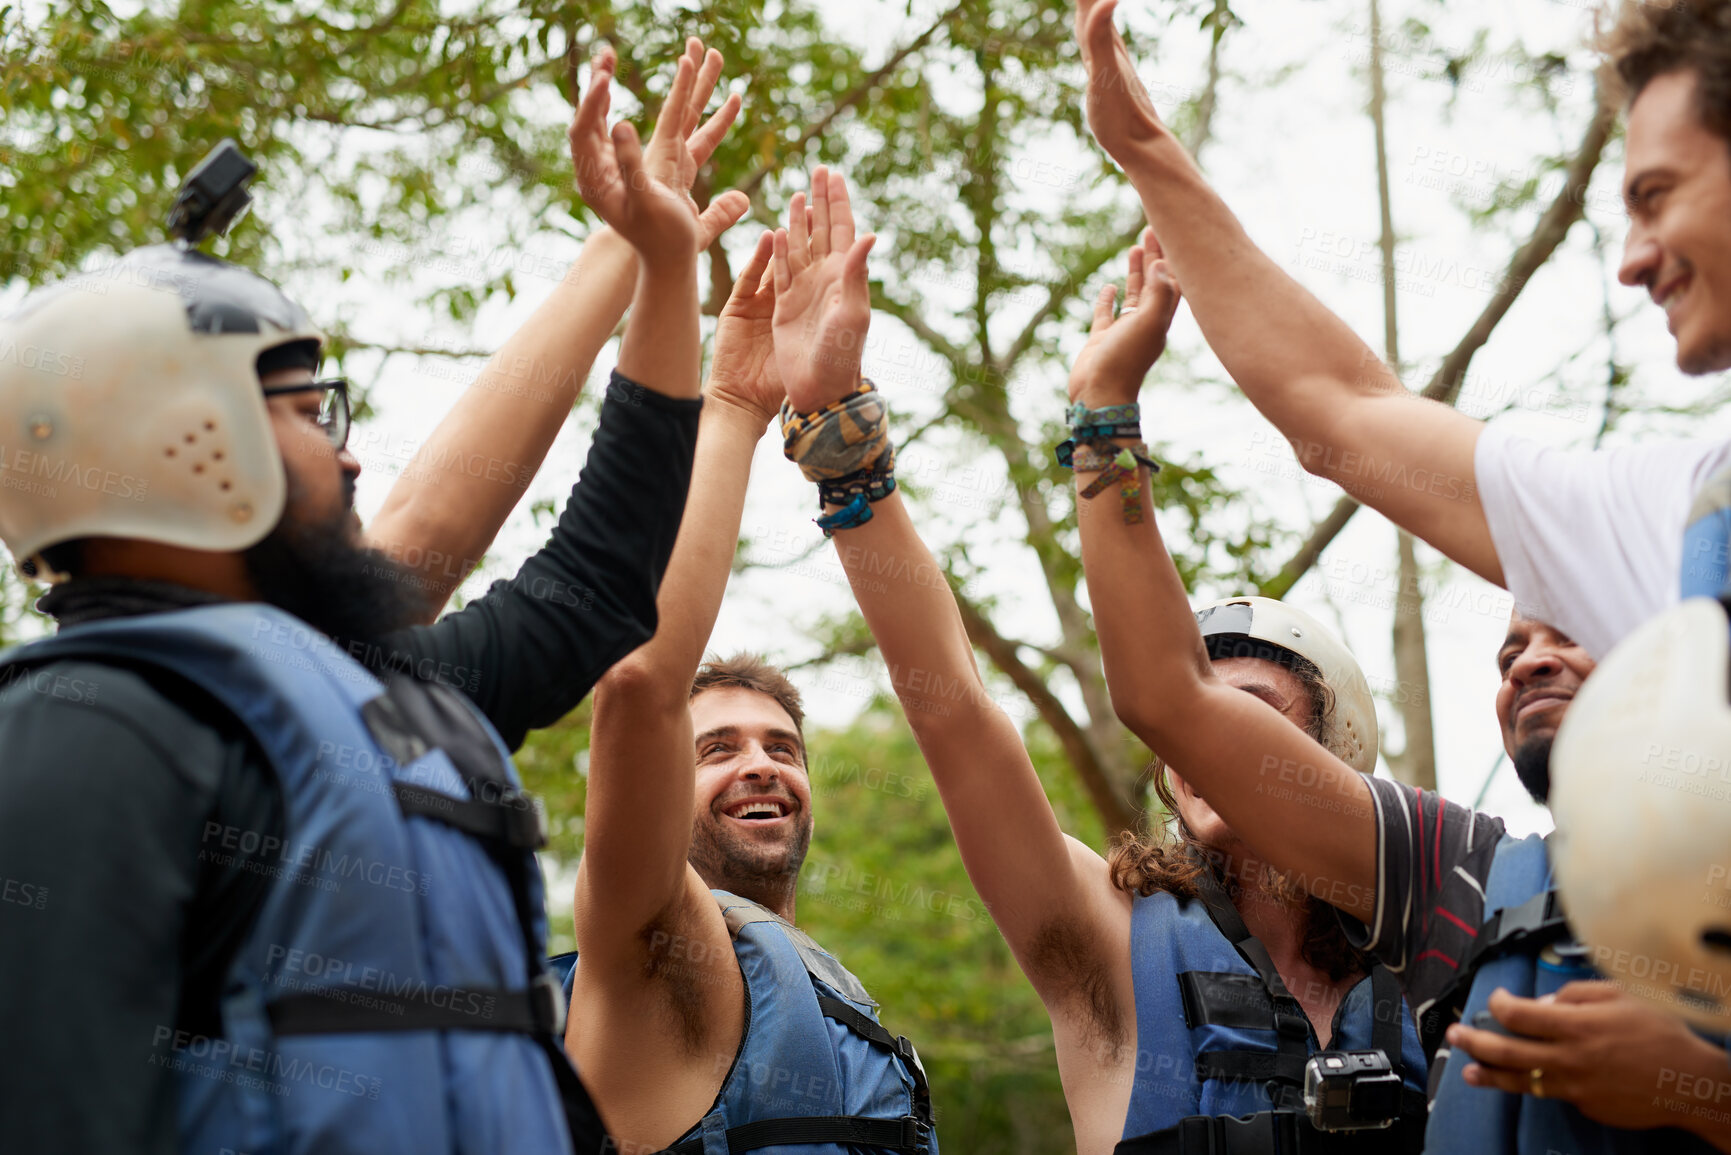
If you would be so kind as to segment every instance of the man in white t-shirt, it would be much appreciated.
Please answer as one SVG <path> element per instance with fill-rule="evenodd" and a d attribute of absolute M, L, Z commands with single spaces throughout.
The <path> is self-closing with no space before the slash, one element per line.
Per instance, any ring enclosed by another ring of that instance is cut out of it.
<path fill-rule="evenodd" d="M 1125 55 L 1119 64 L 1130 99 L 1089 99 L 1089 126 L 1131 180 L 1208 342 L 1248 398 L 1288 438 L 1305 470 L 1332 481 L 1469 569 L 1511 590 L 1523 615 L 1551 622 L 1600 659 L 1632 628 L 1677 600 L 1685 524 L 1698 490 L 1731 461 L 1731 443 L 1676 442 L 1596 451 L 1559 450 L 1509 435 L 1442 404 L 1418 399 L 1346 325 L 1256 246 L 1156 114 Z M 1731 367 L 1731 38 L 1731 0 L 1692 0 L 1686 5 L 1627 3 L 1605 47 L 1630 96 L 1624 190 L 1632 220 L 1619 279 L 1646 289 L 1666 311 L 1683 371 L 1701 374 Z M 1082 0 L 1083 15 L 1112 0 Z"/>

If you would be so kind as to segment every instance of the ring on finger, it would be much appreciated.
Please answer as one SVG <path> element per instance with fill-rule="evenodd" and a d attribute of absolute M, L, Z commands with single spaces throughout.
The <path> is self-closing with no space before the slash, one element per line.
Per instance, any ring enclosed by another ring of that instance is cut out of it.
<path fill-rule="evenodd" d="M 1533 1067 L 1529 1073 L 1529 1093 L 1536 1098 L 1545 1098 L 1546 1096 L 1543 1085 L 1544 1071 L 1539 1067 Z"/>

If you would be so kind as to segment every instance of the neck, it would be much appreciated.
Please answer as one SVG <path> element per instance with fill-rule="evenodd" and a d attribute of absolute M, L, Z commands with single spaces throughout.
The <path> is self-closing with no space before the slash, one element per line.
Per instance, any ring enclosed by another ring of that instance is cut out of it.
<path fill-rule="evenodd" d="M 257 595 L 241 553 L 202 551 L 135 539 L 91 538 L 84 543 L 78 577 L 119 577 L 166 582 L 236 601 L 256 600 Z"/>
<path fill-rule="evenodd" d="M 1278 882 L 1267 864 L 1250 853 L 1242 843 L 1234 841 L 1227 846 L 1210 848 L 1209 853 L 1221 867 L 1229 894 L 1247 929 L 1260 941 L 1283 973 L 1292 965 L 1302 965 L 1303 947 L 1310 915 L 1306 905 L 1294 902 L 1278 888 Z"/>
<path fill-rule="evenodd" d="M 700 868 L 699 873 L 705 885 L 712 890 L 723 890 L 763 906 L 790 923 L 796 923 L 797 875 L 755 876 L 738 878 L 730 877 L 716 877 Z"/>

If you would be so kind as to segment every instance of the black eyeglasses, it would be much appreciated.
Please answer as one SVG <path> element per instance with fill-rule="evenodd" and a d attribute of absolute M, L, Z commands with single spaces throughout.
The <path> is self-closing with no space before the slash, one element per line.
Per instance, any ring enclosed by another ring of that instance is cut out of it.
<path fill-rule="evenodd" d="M 328 378 L 301 384 L 267 387 L 262 390 L 266 397 L 316 391 L 323 392 L 316 423 L 326 434 L 333 448 L 339 450 L 345 446 L 350 427 L 351 415 L 347 378 Z"/>

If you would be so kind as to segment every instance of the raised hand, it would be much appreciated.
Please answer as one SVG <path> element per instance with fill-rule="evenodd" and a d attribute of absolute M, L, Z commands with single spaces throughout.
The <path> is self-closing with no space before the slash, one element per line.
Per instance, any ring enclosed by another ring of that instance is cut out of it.
<path fill-rule="evenodd" d="M 644 262 L 664 266 L 693 261 L 702 240 L 696 208 L 688 193 L 648 170 L 637 132 L 626 122 L 607 129 L 611 85 L 618 59 L 609 47 L 595 57 L 590 87 L 579 104 L 568 133 L 579 194 L 598 215 L 630 243 Z M 675 78 L 650 146 L 662 154 L 680 148 L 689 104 L 697 79 L 697 67 L 689 54 L 680 58 Z M 677 134 L 680 144 L 668 143 Z"/>
<path fill-rule="evenodd" d="M 1075 29 L 1088 76 L 1086 110 L 1088 123 L 1098 143 L 1121 165 L 1138 146 L 1150 144 L 1167 133 L 1134 67 L 1125 44 L 1113 22 L 1118 0 L 1078 0 Z"/>
<path fill-rule="evenodd" d="M 717 320 L 714 351 L 706 395 L 712 400 L 735 405 L 767 424 L 776 417 L 785 395 L 776 362 L 773 324 L 776 302 L 773 273 L 770 267 L 774 234 L 763 232 L 747 265 L 736 280 L 731 293 Z"/>
<path fill-rule="evenodd" d="M 663 121 L 676 119 L 673 132 L 664 135 L 657 130 L 644 154 L 644 166 L 649 173 L 673 189 L 683 192 L 689 198 L 696 176 L 734 123 L 743 102 L 738 94 L 730 94 L 719 109 L 705 122 L 701 116 L 714 92 L 725 62 L 719 50 L 706 50 L 700 38 L 688 38 L 685 56 L 696 69 L 694 84 L 682 109 L 675 109 L 670 98 L 663 106 Z M 713 197 L 708 208 L 699 213 L 699 245 L 704 249 L 748 211 L 750 200 L 742 193 L 730 190 Z M 692 211 L 697 212 L 695 200 L 691 200 Z"/>
<path fill-rule="evenodd" d="M 789 207 L 789 227 L 775 231 L 773 265 L 775 299 L 773 321 L 775 359 L 789 404 L 798 412 L 812 412 L 851 393 L 859 383 L 861 360 L 871 314 L 866 258 L 876 238 L 870 235 L 855 239 L 855 224 L 844 178 L 820 166 L 812 172 L 810 224 L 804 194 L 796 192 Z"/>
<path fill-rule="evenodd" d="M 1134 401 L 1150 368 L 1165 349 L 1167 332 L 1181 296 L 1179 286 L 1165 262 L 1153 229 L 1144 230 L 1142 243 L 1132 248 L 1124 305 L 1116 318 L 1112 310 L 1118 287 L 1108 283 L 1097 296 L 1089 338 L 1075 361 L 1069 381 L 1069 399 L 1096 408 Z"/>

